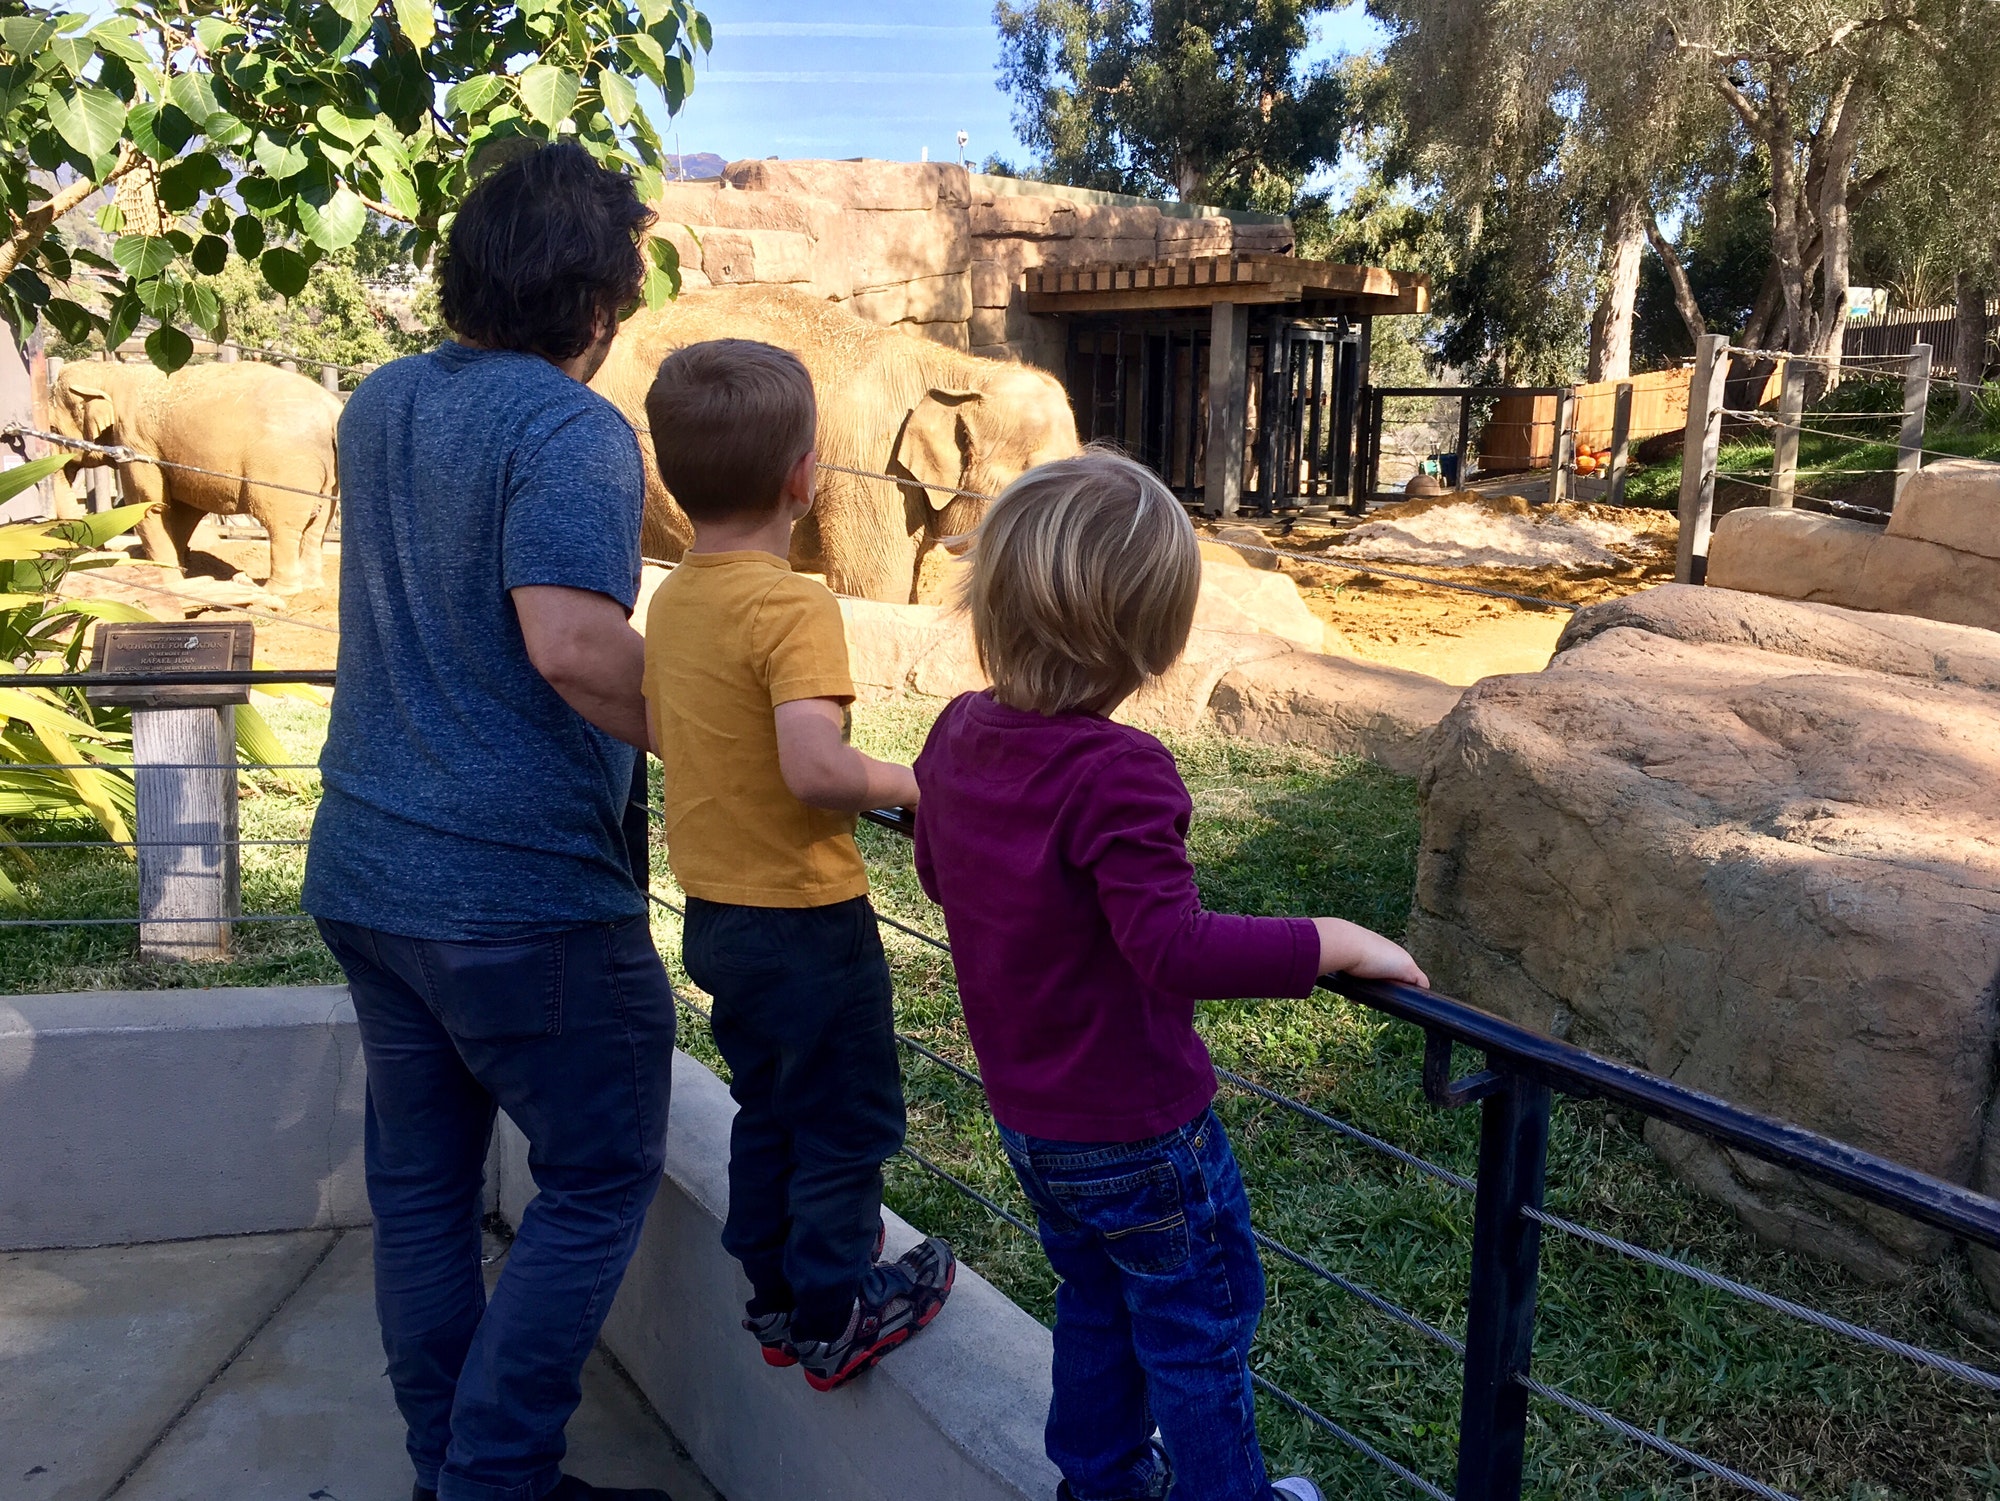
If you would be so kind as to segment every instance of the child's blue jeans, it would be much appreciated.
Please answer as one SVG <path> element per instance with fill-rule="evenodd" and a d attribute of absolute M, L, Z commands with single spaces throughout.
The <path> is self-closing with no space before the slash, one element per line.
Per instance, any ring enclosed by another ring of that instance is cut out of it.
<path fill-rule="evenodd" d="M 1071 1144 L 1000 1130 L 1012 1167 L 1038 1213 L 1040 1237 L 1061 1284 L 1056 1297 L 1052 1402 L 1045 1446 L 1076 1501 L 1151 1501 L 1170 1492 L 1175 1501 L 1270 1501 L 1271 1492 L 1256 1433 L 1247 1353 L 1264 1303 L 1264 1285 L 1241 1176 L 1220 1122 L 1206 1110 L 1183 1127 L 1160 1137 L 1124 1144 Z M 1151 1440 L 1156 1423 L 1171 1467 L 1171 1477 Z"/>

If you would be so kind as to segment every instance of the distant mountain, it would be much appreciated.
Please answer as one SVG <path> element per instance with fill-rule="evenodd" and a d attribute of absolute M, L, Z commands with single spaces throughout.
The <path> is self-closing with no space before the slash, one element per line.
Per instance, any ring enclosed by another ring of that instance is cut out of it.
<path fill-rule="evenodd" d="M 727 164 L 724 158 L 712 153 L 695 153 L 678 156 L 667 154 L 662 165 L 663 175 L 669 180 L 700 180 L 721 178 Z"/>

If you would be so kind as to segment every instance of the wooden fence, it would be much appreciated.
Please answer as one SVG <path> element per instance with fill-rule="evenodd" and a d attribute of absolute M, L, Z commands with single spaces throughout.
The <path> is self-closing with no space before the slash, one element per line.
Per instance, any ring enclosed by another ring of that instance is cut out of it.
<path fill-rule="evenodd" d="M 1846 328 L 1842 357 L 1894 358 L 1907 356 L 1915 345 L 1922 342 L 1932 348 L 1932 373 L 1955 379 L 1978 379 L 1991 364 L 1995 324 L 2000 324 L 2000 298 L 1990 300 L 1987 307 L 1988 349 L 1979 369 L 1961 376 L 1957 350 L 1956 310 L 1951 307 L 1903 310 L 1851 321 Z"/>

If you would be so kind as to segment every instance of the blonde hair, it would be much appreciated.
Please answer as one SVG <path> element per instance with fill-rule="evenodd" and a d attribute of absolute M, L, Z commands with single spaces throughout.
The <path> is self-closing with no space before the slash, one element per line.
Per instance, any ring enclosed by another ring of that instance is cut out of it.
<path fill-rule="evenodd" d="M 1169 669 L 1187 645 L 1201 580 L 1201 561 L 1194 529 L 1179 501 L 1149 469 L 1109 450 L 1088 450 L 1081 455 L 1041 465 L 1021 476 L 994 501 L 975 533 L 963 604 L 970 613 L 978 656 L 999 700 L 1013 707 L 1052 714 L 1070 711 L 1107 712 L 1147 680 Z"/>

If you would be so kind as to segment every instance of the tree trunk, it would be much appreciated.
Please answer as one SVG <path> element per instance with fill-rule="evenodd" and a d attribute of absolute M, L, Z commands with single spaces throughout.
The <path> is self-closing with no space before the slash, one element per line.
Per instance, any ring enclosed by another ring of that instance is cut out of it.
<path fill-rule="evenodd" d="M 1697 341 L 1708 332 L 1707 325 L 1676 249 L 1660 230 L 1656 219 L 1649 213 L 1645 220 L 1646 235 L 1665 268 L 1672 289 L 1676 307 L 1692 340 Z"/>
<path fill-rule="evenodd" d="M 1955 281 L 1956 306 L 1954 322 L 1957 392 L 1954 421 L 1967 422 L 1976 414 L 1978 392 L 1975 388 L 1984 380 L 1988 322 L 1986 309 L 1990 277 L 1970 268 L 1960 268 Z"/>
<path fill-rule="evenodd" d="M 1622 381 L 1630 375 L 1635 302 L 1639 283 L 1641 257 L 1646 240 L 1648 219 L 1638 193 L 1630 190 L 1619 193 L 1613 200 L 1606 231 L 1606 282 L 1593 323 L 1587 378 L 1591 381 Z"/>
<path fill-rule="evenodd" d="M 1773 323 L 1782 313 L 1780 282 L 1775 259 L 1767 267 L 1765 277 L 1749 319 L 1739 338 L 1744 347 L 1755 349 L 1774 349 L 1786 338 L 1787 332 L 1782 326 L 1774 328 Z"/>

